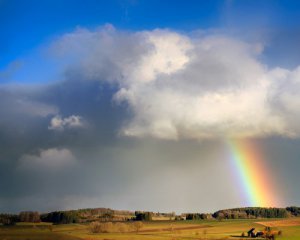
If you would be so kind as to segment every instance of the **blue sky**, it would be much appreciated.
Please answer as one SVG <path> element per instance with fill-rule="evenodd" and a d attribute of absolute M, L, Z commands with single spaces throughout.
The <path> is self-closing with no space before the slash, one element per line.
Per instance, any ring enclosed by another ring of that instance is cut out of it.
<path fill-rule="evenodd" d="M 0 49 L 1 53 L 0 64 L 0 68 L 3 69 L 11 62 L 21 58 L 25 58 L 33 52 L 38 47 L 50 41 L 57 36 L 63 33 L 71 31 L 78 26 L 92 28 L 108 23 L 112 24 L 117 28 L 129 30 L 141 30 L 159 28 L 169 28 L 181 31 L 189 31 L 199 29 L 213 29 L 217 28 L 226 29 L 238 29 L 249 28 L 249 30 L 266 28 L 274 30 L 290 28 L 297 28 L 300 18 L 299 2 L 290 0 L 286 1 L 254 1 L 249 0 L 237 1 L 231 0 L 223 1 L 219 0 L 213 1 L 144 1 L 133 0 L 123 1 L 119 0 L 115 1 L 84 1 L 80 0 L 70 1 L 39 1 L 35 0 L 23 1 L 14 1 L 0 0 L 0 23 L 1 30 Z"/>
<path fill-rule="evenodd" d="M 226 141 L 231 138 L 250 141 L 264 152 L 263 159 L 274 177 L 274 191 L 282 197 L 277 206 L 300 205 L 299 175 L 300 135 L 300 53 L 300 1 L 259 0 L 193 1 L 148 1 L 130 0 L 126 1 L 60 0 L 45 1 L 33 0 L 24 1 L 0 0 L 0 141 L 3 149 L 0 153 L 0 211 L 14 211 L 36 209 L 42 211 L 87 207 L 108 207 L 121 209 L 188 212 L 202 211 L 206 212 L 225 208 L 245 206 L 245 195 L 235 187 L 236 180 L 230 166 Z"/>
<path fill-rule="evenodd" d="M 191 27 L 210 27 L 216 24 L 219 20 L 216 19 L 223 4 L 220 0 L 215 4 L 204 2 L 198 5 L 196 0 L 190 6 L 182 2 L 164 1 L 160 4 L 159 1 L 100 1 L 77 1 L 1 1 L 1 22 L 2 36 L 1 40 L 2 52 L 6 53 L 1 60 L 2 66 L 18 57 L 25 55 L 41 44 L 55 36 L 65 32 L 72 31 L 77 26 L 93 28 L 106 23 L 110 23 L 120 28 L 138 30 L 143 29 L 164 28 L 166 27 L 184 29 L 191 29 Z"/>

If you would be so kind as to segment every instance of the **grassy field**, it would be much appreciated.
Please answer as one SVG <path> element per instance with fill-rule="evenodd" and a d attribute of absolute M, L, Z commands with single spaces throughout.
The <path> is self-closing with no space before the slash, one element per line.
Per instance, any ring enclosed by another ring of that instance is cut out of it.
<path fill-rule="evenodd" d="M 246 220 L 200 221 L 180 221 L 148 222 L 144 223 L 143 228 L 137 232 L 134 231 L 125 233 L 90 233 L 89 225 L 81 224 L 55 225 L 51 226 L 48 224 L 39 224 L 35 225 L 29 224 L 20 224 L 16 226 L 8 227 L 0 227 L 0 240 L 58 240 L 77 240 L 81 239 L 86 240 L 167 240 L 177 240 L 224 239 L 234 239 L 239 240 L 244 238 L 240 237 L 242 232 L 247 232 L 250 228 L 254 227 L 258 230 L 263 230 L 265 225 L 270 225 L 282 231 L 282 236 L 277 238 L 284 240 L 300 240 L 300 218 L 292 218 L 294 219 L 278 220 L 259 220 L 255 219 L 251 220 Z"/>

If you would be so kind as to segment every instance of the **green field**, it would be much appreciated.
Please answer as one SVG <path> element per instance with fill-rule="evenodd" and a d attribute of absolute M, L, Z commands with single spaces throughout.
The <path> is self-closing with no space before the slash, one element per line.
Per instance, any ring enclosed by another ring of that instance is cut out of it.
<path fill-rule="evenodd" d="M 242 232 L 246 232 L 253 227 L 257 230 L 263 230 L 264 226 L 260 223 L 256 222 L 271 222 L 275 228 L 282 231 L 282 236 L 278 237 L 278 239 L 295 240 L 300 240 L 300 218 L 294 218 L 281 221 L 275 220 L 259 220 L 255 219 L 247 220 L 228 220 L 218 221 L 214 220 L 208 221 L 180 221 L 154 222 L 145 222 L 142 228 L 138 232 L 134 231 L 123 233 L 118 233 L 114 232 L 110 233 L 91 233 L 89 225 L 85 224 L 50 225 L 48 224 L 21 224 L 8 227 L 0 226 L 0 240 L 18 240 L 22 239 L 27 240 L 77 240 L 81 239 L 88 240 L 169 240 L 181 240 L 220 239 L 234 239 L 238 240 L 247 238 L 240 237 Z"/>

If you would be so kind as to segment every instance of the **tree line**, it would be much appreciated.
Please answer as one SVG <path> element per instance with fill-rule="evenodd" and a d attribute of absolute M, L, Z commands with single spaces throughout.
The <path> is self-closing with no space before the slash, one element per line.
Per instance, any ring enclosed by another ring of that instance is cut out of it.
<path fill-rule="evenodd" d="M 216 212 L 211 215 L 216 219 L 220 219 L 218 220 L 225 219 L 239 219 L 260 218 L 285 218 L 290 216 L 291 215 L 288 209 L 289 208 L 266 208 L 254 207 L 250 207 L 248 208 L 236 208 L 232 209 L 220 210 Z"/>
<path fill-rule="evenodd" d="M 43 222 L 51 222 L 55 224 L 60 224 L 77 223 L 97 221 L 103 222 L 124 221 L 151 221 L 155 213 L 151 212 L 135 211 L 137 212 L 123 211 L 117 211 L 109 209 L 99 208 L 97 209 L 85 209 L 65 211 L 58 211 L 40 214 L 38 212 L 30 211 L 24 211 L 17 214 L 8 214 L 0 213 L 0 224 L 5 225 L 12 225 L 18 222 L 30 222 L 34 223 Z M 226 219 L 272 218 L 278 218 L 295 217 L 300 216 L 300 207 L 293 206 L 285 208 L 262 208 L 258 207 L 238 208 L 220 210 L 212 214 L 200 213 L 187 213 L 182 215 L 176 216 L 175 220 L 184 220 L 182 219 L 190 220 L 213 219 L 221 220 Z M 122 218 L 118 214 L 124 214 Z"/>
<path fill-rule="evenodd" d="M 44 222 L 51 222 L 55 224 L 64 224 L 75 223 L 79 223 L 80 221 L 80 216 L 78 211 L 74 210 L 70 211 L 57 211 L 44 214 L 41 215 L 41 220 Z"/>
<path fill-rule="evenodd" d="M 294 217 L 300 216 L 300 207 L 292 206 L 290 207 L 285 208 L 287 209 L 287 210 L 291 215 L 292 216 L 296 216 Z"/>
<path fill-rule="evenodd" d="M 198 213 L 187 213 L 186 216 L 186 220 L 198 220 L 211 219 L 213 218 L 212 214 Z"/>

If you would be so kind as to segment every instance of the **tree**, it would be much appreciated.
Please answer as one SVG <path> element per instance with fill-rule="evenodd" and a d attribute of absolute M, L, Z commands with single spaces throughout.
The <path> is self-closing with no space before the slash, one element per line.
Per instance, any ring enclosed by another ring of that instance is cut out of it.
<path fill-rule="evenodd" d="M 225 218 L 225 217 L 224 213 L 219 213 L 219 215 L 217 217 L 218 220 L 221 221 Z"/>
<path fill-rule="evenodd" d="M 107 232 L 105 233 L 113 232 L 114 228 L 113 223 L 111 222 L 106 222 L 102 224 L 103 228 L 102 227 L 102 232 Z"/>
<path fill-rule="evenodd" d="M 143 227 L 143 223 L 141 221 L 137 221 L 133 223 L 133 227 L 137 233 L 141 230 L 140 229 L 144 228 Z"/>
<path fill-rule="evenodd" d="M 113 213 L 109 212 L 107 212 L 105 213 L 100 217 L 105 221 L 111 221 L 113 218 Z"/>
<path fill-rule="evenodd" d="M 136 211 L 135 214 L 136 218 L 135 216 L 135 220 L 140 221 L 151 221 L 152 219 L 152 217 L 153 213 L 151 212 L 142 212 Z"/>
<path fill-rule="evenodd" d="M 15 225 L 15 223 L 19 221 L 18 215 L 8 214 L 0 214 L 0 223 L 2 223 L 4 225 Z"/>
<path fill-rule="evenodd" d="M 44 213 L 41 217 L 44 222 L 51 222 L 57 224 L 62 224 L 75 223 L 79 222 L 79 218 L 78 213 L 77 211 L 56 211 L 58 212 L 53 212 L 45 214 Z"/>
<path fill-rule="evenodd" d="M 118 232 L 123 233 L 128 231 L 128 225 L 124 223 L 117 222 L 115 225 L 115 230 Z"/>
<path fill-rule="evenodd" d="M 19 218 L 20 222 L 31 222 L 36 223 L 41 221 L 40 216 L 38 212 L 26 211 L 22 212 L 19 213 Z"/>
<path fill-rule="evenodd" d="M 101 224 L 98 222 L 91 222 L 90 226 L 88 227 L 90 227 L 90 231 L 93 233 L 100 233 L 101 231 Z"/>

